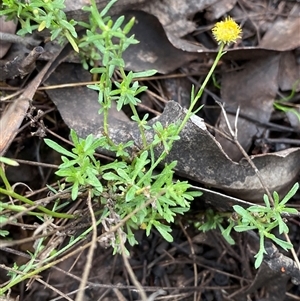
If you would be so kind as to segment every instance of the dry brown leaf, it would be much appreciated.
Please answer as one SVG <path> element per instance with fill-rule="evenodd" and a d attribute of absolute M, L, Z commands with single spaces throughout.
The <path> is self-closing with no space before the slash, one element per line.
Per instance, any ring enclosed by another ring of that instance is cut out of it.
<path fill-rule="evenodd" d="M 230 11 L 236 4 L 237 0 L 220 0 L 216 2 L 209 7 L 208 8 L 206 13 L 205 16 L 208 20 L 212 21 L 216 20 L 220 18 Z"/>
<path fill-rule="evenodd" d="M 173 46 L 167 37 L 164 29 L 156 17 L 148 13 L 141 11 L 126 11 L 126 18 L 130 19 L 135 16 L 135 25 L 131 32 L 140 43 L 135 45 L 131 45 L 125 52 L 123 56 L 126 63 L 126 68 L 130 70 L 139 71 L 154 69 L 161 73 L 167 73 L 172 71 L 187 63 L 188 62 L 197 58 L 199 54 L 184 51 Z"/>
<path fill-rule="evenodd" d="M 194 31 L 196 27 L 196 24 L 190 20 L 192 16 L 199 12 L 204 10 L 212 5 L 218 1 L 216 0 L 201 0 L 203 1 L 195 0 L 162 0 L 158 1 L 148 1 L 147 4 L 142 7 L 143 10 L 157 17 L 160 22 L 164 28 L 168 36 L 171 35 L 174 37 L 179 38 L 188 34 Z"/>
<path fill-rule="evenodd" d="M 300 8 L 296 6 L 296 10 L 292 13 L 291 13 L 289 17 L 284 19 L 279 19 L 273 23 L 272 27 L 267 31 L 260 42 L 259 47 L 264 48 L 280 51 L 284 51 L 296 49 L 296 48 L 300 47 L 300 16 L 299 18 Z"/>
<path fill-rule="evenodd" d="M 279 86 L 282 91 L 290 91 L 295 90 L 296 92 L 300 91 L 300 64 L 297 63 L 295 52 L 291 51 L 286 51 L 288 52 L 284 52 L 281 56 L 280 64 L 279 81 Z"/>
<path fill-rule="evenodd" d="M 263 123 L 268 122 L 273 108 L 273 104 L 278 88 L 278 75 L 280 55 L 272 55 L 258 60 L 254 60 L 244 65 L 244 70 L 227 73 L 223 76 L 221 87 L 221 96 L 226 108 L 235 113 L 239 106 L 241 114 Z M 238 121 L 238 141 L 247 152 L 252 144 L 253 137 L 260 137 L 264 129 L 254 122 L 239 116 Z M 240 150 L 231 142 L 218 133 L 216 133 L 216 138 L 220 143 L 225 151 L 231 159 L 238 162 L 242 157 Z M 228 132 L 225 116 L 221 115 L 218 127 L 222 132 Z M 234 128 L 235 120 L 235 115 L 227 115 L 232 128 Z"/>

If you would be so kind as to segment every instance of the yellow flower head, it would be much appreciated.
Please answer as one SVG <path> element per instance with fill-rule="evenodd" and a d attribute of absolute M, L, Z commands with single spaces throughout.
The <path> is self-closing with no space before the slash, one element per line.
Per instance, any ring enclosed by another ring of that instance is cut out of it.
<path fill-rule="evenodd" d="M 221 43 L 228 44 L 234 41 L 235 43 L 238 38 L 241 38 L 242 31 L 240 27 L 231 17 L 227 17 L 224 21 L 219 21 L 221 22 L 216 23 L 212 30 L 214 37 L 220 45 Z"/>

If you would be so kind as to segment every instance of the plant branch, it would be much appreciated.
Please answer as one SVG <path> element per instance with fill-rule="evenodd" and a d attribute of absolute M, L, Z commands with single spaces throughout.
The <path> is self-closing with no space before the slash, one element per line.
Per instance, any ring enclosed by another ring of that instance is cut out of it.
<path fill-rule="evenodd" d="M 79 288 L 78 289 L 78 293 L 76 297 L 75 301 L 80 301 L 84 299 L 84 290 L 86 286 L 88 280 L 88 276 L 90 272 L 92 265 L 93 256 L 95 248 L 96 248 L 97 240 L 97 226 L 95 217 L 91 202 L 91 190 L 89 190 L 88 195 L 87 202 L 91 217 L 92 223 L 92 230 L 93 228 L 92 234 L 92 238 L 91 243 L 88 254 L 87 255 L 87 259 L 80 284 Z"/>
<path fill-rule="evenodd" d="M 267 194 L 272 205 L 273 207 L 274 205 L 274 200 L 259 171 L 249 156 L 241 145 L 238 140 L 238 129 L 237 124 L 240 108 L 238 108 L 235 120 L 235 129 L 233 130 L 228 119 L 226 112 L 223 105 L 220 102 L 216 101 L 216 102 L 220 107 L 222 111 L 227 126 L 232 137 L 234 142 L 245 158 L 250 165 L 253 169 L 266 193 Z"/>

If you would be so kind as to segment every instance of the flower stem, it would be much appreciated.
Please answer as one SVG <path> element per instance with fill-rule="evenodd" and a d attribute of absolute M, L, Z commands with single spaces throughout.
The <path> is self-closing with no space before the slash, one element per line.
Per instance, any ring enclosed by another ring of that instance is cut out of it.
<path fill-rule="evenodd" d="M 180 125 L 177 132 L 177 136 L 180 133 L 190 117 L 193 113 L 193 110 L 197 102 L 200 98 L 202 95 L 204 90 L 214 71 L 218 63 L 221 58 L 226 52 L 227 51 L 223 51 L 225 44 L 223 43 L 222 42 L 216 58 L 211 68 L 199 90 L 197 93 L 197 94 L 192 101 L 190 106 L 187 112 L 183 121 Z"/>

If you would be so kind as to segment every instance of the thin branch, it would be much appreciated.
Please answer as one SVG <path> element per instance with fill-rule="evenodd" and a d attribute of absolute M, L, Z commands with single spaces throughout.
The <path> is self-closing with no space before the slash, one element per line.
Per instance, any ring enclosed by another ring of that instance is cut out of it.
<path fill-rule="evenodd" d="M 190 246 L 191 252 L 192 257 L 194 262 L 193 261 L 194 277 L 194 286 L 197 287 L 198 281 L 198 276 L 197 265 L 194 260 L 195 256 L 195 251 L 193 245 L 193 243 L 190 237 L 182 224 L 181 220 L 180 222 L 179 220 L 179 224 L 183 232 L 187 239 Z M 194 294 L 194 301 L 197 301 L 197 291 L 195 291 Z"/>
<path fill-rule="evenodd" d="M 222 111 L 226 123 L 230 133 L 236 145 L 255 172 L 261 184 L 269 198 L 271 204 L 274 206 L 274 202 L 273 198 L 262 177 L 259 171 L 247 153 L 241 145 L 238 140 L 238 134 L 237 136 L 238 130 L 237 124 L 240 108 L 238 108 L 235 120 L 235 130 L 233 130 L 228 119 L 226 112 L 223 105 L 220 102 L 216 101 L 216 102 L 220 107 Z"/>
<path fill-rule="evenodd" d="M 292 247 L 291 250 L 292 255 L 294 259 L 299 270 L 300 270 L 300 264 L 299 259 L 296 252 L 295 251 L 294 247 Z M 290 243 L 291 244 L 292 244 L 290 239 L 287 233 L 284 233 L 284 235 L 286 239 L 286 241 Z"/>
<path fill-rule="evenodd" d="M 86 265 L 85 266 L 82 277 L 82 280 L 79 287 L 78 293 L 76 297 L 75 301 L 83 301 L 84 299 L 84 292 L 88 279 L 89 274 L 92 266 L 92 262 L 94 253 L 94 250 L 97 244 L 97 228 L 96 221 L 94 213 L 91 202 L 91 190 L 89 190 L 88 195 L 87 202 L 88 206 L 91 216 L 93 230 L 92 235 L 92 239 L 91 243 L 87 257 Z"/>
<path fill-rule="evenodd" d="M 142 301 L 147 301 L 147 297 L 145 292 L 143 288 L 137 279 L 129 263 L 128 259 L 126 255 L 126 251 L 124 243 L 122 237 L 122 232 L 120 228 L 119 227 L 117 231 L 120 238 L 120 242 L 121 250 L 122 255 L 125 266 L 128 272 L 132 282 L 134 284 L 138 291 L 142 299 Z"/>
<path fill-rule="evenodd" d="M 33 35 L 27 36 L 24 37 L 13 34 L 8 33 L 0 32 L 0 41 L 12 43 L 24 44 L 23 45 L 29 48 L 33 46 L 38 46 L 41 42 L 42 41 L 34 38 L 33 39 Z"/>

